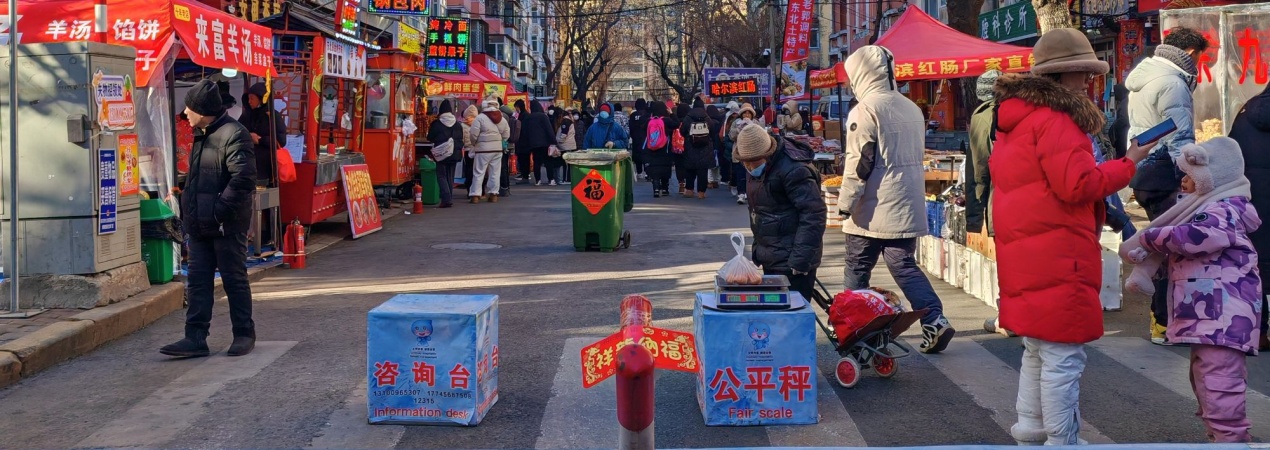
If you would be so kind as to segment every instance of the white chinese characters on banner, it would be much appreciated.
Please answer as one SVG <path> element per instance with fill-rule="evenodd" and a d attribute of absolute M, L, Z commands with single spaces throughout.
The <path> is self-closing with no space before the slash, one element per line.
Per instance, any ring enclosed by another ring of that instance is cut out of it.
<path fill-rule="evenodd" d="M 196 20 L 197 30 L 196 35 L 196 39 L 198 42 L 197 50 L 201 56 L 206 57 L 210 52 L 208 45 L 208 39 L 207 30 L 208 22 L 201 14 Z"/>
<path fill-rule="evenodd" d="M 223 35 L 224 29 L 224 24 L 218 18 L 212 21 L 214 57 L 217 61 L 225 61 L 225 52 Z"/>

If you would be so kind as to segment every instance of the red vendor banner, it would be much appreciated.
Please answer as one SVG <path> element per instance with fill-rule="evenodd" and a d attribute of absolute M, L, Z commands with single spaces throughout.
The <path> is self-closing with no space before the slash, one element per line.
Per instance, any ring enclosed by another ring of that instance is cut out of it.
<path fill-rule="evenodd" d="M 343 182 L 347 209 L 352 230 L 352 237 L 356 239 L 382 229 L 382 218 L 372 184 L 368 165 L 364 164 L 342 166 Z"/>
<path fill-rule="evenodd" d="M 1144 53 L 1146 45 L 1145 38 L 1145 30 L 1143 22 L 1135 20 L 1122 20 L 1117 22 L 1121 30 L 1117 37 L 1116 44 L 1117 58 L 1116 79 L 1122 83 L 1135 65 L 1136 59 Z"/>
<path fill-rule="evenodd" d="M 836 87 L 840 83 L 845 82 L 845 76 L 840 78 L 837 68 L 831 68 L 822 70 L 812 70 L 810 77 L 811 78 L 810 85 L 810 89 L 820 89 Z"/>
<path fill-rule="evenodd" d="M 810 27 L 814 9 L 814 0 L 790 0 L 786 16 L 782 62 L 789 62 L 809 58 L 809 45 Z"/>
<path fill-rule="evenodd" d="M 134 47 L 137 51 L 137 86 L 144 87 L 172 47 L 176 39 L 180 38 L 188 49 L 190 59 L 201 65 L 218 69 L 229 68 L 264 77 L 272 67 L 272 33 L 269 28 L 254 24 L 210 8 L 192 0 L 110 0 L 107 15 L 108 20 L 107 43 Z M 18 2 L 18 43 L 43 43 L 93 40 L 94 0 L 28 0 Z M 7 5 L 0 4 L 0 15 L 7 14 Z"/>

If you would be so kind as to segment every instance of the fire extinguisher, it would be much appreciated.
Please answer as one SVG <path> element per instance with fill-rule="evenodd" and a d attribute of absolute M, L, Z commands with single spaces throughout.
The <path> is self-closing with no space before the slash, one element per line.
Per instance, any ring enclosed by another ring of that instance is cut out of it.
<path fill-rule="evenodd" d="M 291 269 L 304 269 L 306 264 L 305 245 L 305 237 L 303 225 L 296 218 L 292 223 L 288 225 L 284 236 L 283 251 L 283 262 Z"/>
<path fill-rule="evenodd" d="M 416 183 L 413 188 L 414 200 L 413 209 L 412 214 L 422 214 L 424 211 L 422 197 L 423 190 L 420 184 Z"/>

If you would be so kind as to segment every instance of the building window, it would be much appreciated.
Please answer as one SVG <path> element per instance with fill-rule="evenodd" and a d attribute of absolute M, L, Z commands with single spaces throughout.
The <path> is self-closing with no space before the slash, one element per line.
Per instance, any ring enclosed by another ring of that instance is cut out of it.
<path fill-rule="evenodd" d="M 820 48 L 820 20 L 817 18 L 813 18 L 811 25 L 810 31 L 809 42 L 809 48 L 816 49 Z"/>
<path fill-rule="evenodd" d="M 488 54 L 499 60 L 507 60 L 505 53 L 505 46 L 503 42 L 491 42 L 488 46 L 489 52 Z"/>

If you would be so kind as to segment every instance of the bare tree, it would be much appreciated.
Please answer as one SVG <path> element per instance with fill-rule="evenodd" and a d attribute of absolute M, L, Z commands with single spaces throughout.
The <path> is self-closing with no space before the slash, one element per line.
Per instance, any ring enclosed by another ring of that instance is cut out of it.
<path fill-rule="evenodd" d="M 558 85 L 565 67 L 571 68 L 570 72 L 577 72 L 579 64 L 584 68 L 581 74 L 570 73 L 565 75 L 573 82 L 577 93 L 577 81 L 591 79 L 591 72 L 597 69 L 605 51 L 606 42 L 612 30 L 617 24 L 627 6 L 627 0 L 620 0 L 616 2 L 567 0 L 545 0 L 551 9 L 559 41 L 553 60 L 555 64 L 550 69 L 547 75 L 547 85 L 552 86 Z"/>
<path fill-rule="evenodd" d="M 1070 0 L 1031 0 L 1037 16 L 1038 22 L 1038 32 L 1042 35 L 1051 29 L 1064 28 L 1075 28 L 1076 24 L 1070 9 Z"/>
<path fill-rule="evenodd" d="M 643 30 L 642 37 L 632 39 L 632 43 L 656 69 L 655 74 L 682 100 L 690 98 L 701 89 L 706 50 L 705 41 L 717 39 L 709 34 L 710 30 L 700 27 L 703 10 L 709 7 L 706 3 L 690 3 L 669 7 L 653 9 L 642 12 L 638 18 Z"/>

